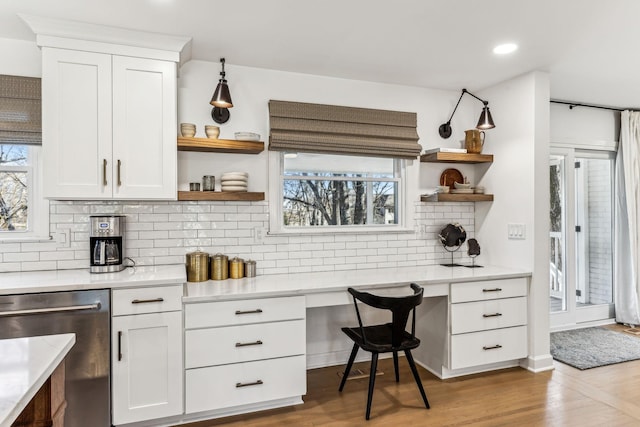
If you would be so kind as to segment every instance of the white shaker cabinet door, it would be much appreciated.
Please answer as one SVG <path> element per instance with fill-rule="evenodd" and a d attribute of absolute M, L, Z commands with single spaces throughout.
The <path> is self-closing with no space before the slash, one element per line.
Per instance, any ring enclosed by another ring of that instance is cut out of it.
<path fill-rule="evenodd" d="M 46 197 L 66 199 L 111 198 L 112 120 L 112 100 L 111 55 L 52 48 L 43 48 L 42 99 L 42 111 L 44 191 Z"/>
<path fill-rule="evenodd" d="M 129 57 L 113 56 L 113 157 L 112 168 L 114 179 L 113 197 L 117 199 L 175 199 L 177 195 L 177 150 L 176 137 L 177 95 L 176 64 L 172 62 Z"/>
<path fill-rule="evenodd" d="M 112 319 L 112 386 L 113 424 L 117 425 L 183 414 L 182 347 L 182 311 L 114 317 Z"/>

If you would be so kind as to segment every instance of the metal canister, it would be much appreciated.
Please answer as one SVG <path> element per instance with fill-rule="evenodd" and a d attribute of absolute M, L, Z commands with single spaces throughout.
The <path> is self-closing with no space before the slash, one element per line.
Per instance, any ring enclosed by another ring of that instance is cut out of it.
<path fill-rule="evenodd" d="M 186 253 L 186 262 L 187 282 L 200 282 L 208 280 L 208 266 L 209 254 L 205 252 L 199 251 L 195 251 L 197 252 Z"/>
<path fill-rule="evenodd" d="M 229 278 L 228 269 L 229 265 L 228 256 L 218 253 L 211 257 L 211 280 L 225 280 Z"/>
<path fill-rule="evenodd" d="M 244 269 L 245 277 L 255 277 L 256 275 L 256 261 L 250 259 L 245 261 L 244 265 Z"/>
<path fill-rule="evenodd" d="M 229 261 L 229 277 L 233 279 L 238 279 L 244 277 L 244 260 L 235 256 L 233 259 Z"/>

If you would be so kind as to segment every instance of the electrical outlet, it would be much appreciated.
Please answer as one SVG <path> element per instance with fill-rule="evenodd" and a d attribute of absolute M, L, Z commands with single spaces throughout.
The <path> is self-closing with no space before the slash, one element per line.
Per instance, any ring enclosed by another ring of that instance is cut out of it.
<path fill-rule="evenodd" d="M 55 240 L 57 244 L 57 247 L 62 247 L 66 248 L 70 247 L 70 229 L 59 229 L 57 233 L 55 235 Z"/>
<path fill-rule="evenodd" d="M 508 226 L 508 238 L 511 239 L 525 239 L 526 237 L 526 228 L 525 224 L 519 223 L 509 223 Z"/>
<path fill-rule="evenodd" d="M 253 231 L 255 244 L 256 243 L 262 243 L 264 238 L 265 230 L 264 228 L 260 227 L 254 227 Z"/>

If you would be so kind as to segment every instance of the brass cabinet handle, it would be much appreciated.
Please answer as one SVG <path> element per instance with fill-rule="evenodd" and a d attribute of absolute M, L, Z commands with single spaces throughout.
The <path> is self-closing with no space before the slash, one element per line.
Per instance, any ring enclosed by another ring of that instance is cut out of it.
<path fill-rule="evenodd" d="M 489 350 L 498 349 L 502 348 L 502 346 L 498 344 L 499 345 L 489 346 L 483 346 L 483 350 Z"/>
<path fill-rule="evenodd" d="M 108 185 L 107 178 L 107 160 L 105 159 L 103 159 L 103 186 L 107 186 Z"/>
<path fill-rule="evenodd" d="M 260 385 L 264 384 L 262 380 L 257 380 L 257 381 L 250 383 L 236 383 L 236 388 L 238 388 L 250 386 Z"/>
<path fill-rule="evenodd" d="M 502 291 L 502 288 L 494 288 L 490 289 L 483 289 L 483 292 L 498 292 Z"/>
<path fill-rule="evenodd" d="M 252 310 L 246 311 L 236 310 L 235 313 L 236 315 L 251 314 L 263 313 L 262 309 L 254 309 L 256 310 Z"/>
<path fill-rule="evenodd" d="M 120 186 L 122 185 L 121 180 L 121 161 L 119 158 L 117 161 L 117 185 Z"/>
<path fill-rule="evenodd" d="M 485 318 L 496 317 L 502 316 L 502 313 L 495 313 L 493 314 L 483 314 L 484 319 Z"/>
<path fill-rule="evenodd" d="M 134 304 L 143 304 L 148 303 L 163 302 L 164 300 L 164 299 L 160 297 L 161 298 L 149 299 L 144 300 L 136 299 L 132 300 L 131 303 Z"/>
<path fill-rule="evenodd" d="M 235 347 L 243 347 L 250 346 L 261 345 L 264 343 L 260 340 L 258 340 L 254 342 L 244 343 L 237 342 L 235 345 Z"/>
<path fill-rule="evenodd" d="M 121 361 L 122 359 L 122 335 L 123 335 L 122 331 L 118 331 L 118 361 Z"/>

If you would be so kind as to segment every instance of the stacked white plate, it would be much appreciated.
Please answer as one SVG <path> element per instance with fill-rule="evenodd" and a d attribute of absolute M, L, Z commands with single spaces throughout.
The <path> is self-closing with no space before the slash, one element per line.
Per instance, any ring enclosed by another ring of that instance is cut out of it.
<path fill-rule="evenodd" d="M 259 141 L 260 137 L 260 135 L 256 133 L 248 132 L 235 132 L 235 138 L 236 140 L 245 141 Z"/>
<path fill-rule="evenodd" d="M 248 185 L 248 172 L 229 172 L 222 174 L 221 179 L 221 191 L 226 192 L 246 192 Z"/>

